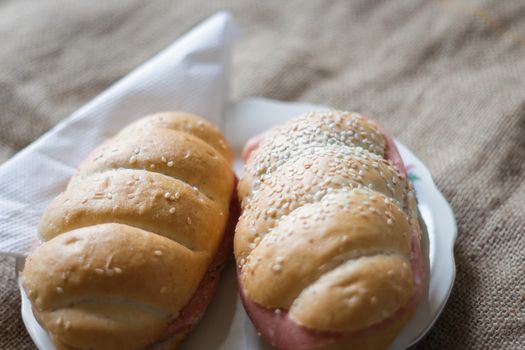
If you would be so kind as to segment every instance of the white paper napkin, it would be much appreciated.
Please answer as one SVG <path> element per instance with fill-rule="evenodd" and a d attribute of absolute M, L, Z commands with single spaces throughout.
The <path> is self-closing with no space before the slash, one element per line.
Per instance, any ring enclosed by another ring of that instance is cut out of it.
<path fill-rule="evenodd" d="M 132 121 L 147 114 L 167 110 L 181 110 L 204 116 L 224 128 L 224 117 L 229 98 L 230 69 L 232 45 L 240 32 L 228 12 L 220 12 L 206 20 L 154 57 L 116 83 L 0 167 L 0 254 L 23 257 L 27 255 L 37 235 L 37 228 L 40 216 L 47 205 L 64 187 L 77 166 L 91 150 Z"/>

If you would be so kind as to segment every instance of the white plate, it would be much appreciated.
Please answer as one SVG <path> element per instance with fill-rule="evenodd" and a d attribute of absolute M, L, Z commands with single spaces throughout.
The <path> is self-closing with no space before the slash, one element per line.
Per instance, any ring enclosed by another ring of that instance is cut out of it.
<path fill-rule="evenodd" d="M 398 147 L 415 187 L 418 201 L 418 207 L 428 232 L 429 270 L 429 284 L 428 293 L 419 306 L 414 316 L 407 324 L 388 350 L 396 350 L 405 349 L 422 338 L 432 326 L 445 306 L 454 282 L 455 268 L 453 249 L 457 231 L 454 215 L 449 205 L 434 183 L 428 169 L 408 148 L 396 141 Z M 231 262 L 225 269 L 218 292 L 198 327 L 192 332 L 180 346 L 180 350 L 201 349 L 238 350 L 261 350 L 270 348 L 261 341 L 246 315 L 238 297 L 234 267 Z M 243 146 L 248 138 L 274 125 L 306 111 L 325 108 L 321 106 L 301 103 L 286 103 L 261 99 L 249 99 L 233 104 L 227 114 L 224 127 L 228 138 L 234 148 L 236 155 L 235 169 L 239 175 L 242 170 L 242 163 L 239 156 Z M 30 303 L 22 288 L 20 288 L 22 300 L 22 318 L 31 337 L 40 350 L 55 350 L 46 333 L 35 320 L 31 310 Z"/>

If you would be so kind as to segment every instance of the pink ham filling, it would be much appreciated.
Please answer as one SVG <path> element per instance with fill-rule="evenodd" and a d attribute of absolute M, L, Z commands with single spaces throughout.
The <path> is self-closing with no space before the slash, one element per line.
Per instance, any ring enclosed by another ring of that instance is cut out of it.
<path fill-rule="evenodd" d="M 218 286 L 221 271 L 230 258 L 233 244 L 233 237 L 240 210 L 235 188 L 238 180 L 235 178 L 234 191 L 230 204 L 230 213 L 224 236 L 213 260 L 194 294 L 188 303 L 180 312 L 179 317 L 171 322 L 164 331 L 157 343 L 161 343 L 173 336 L 190 330 L 200 321 Z"/>
<path fill-rule="evenodd" d="M 414 278 L 414 293 L 407 303 L 402 307 L 390 318 L 368 328 L 353 332 L 329 332 L 312 330 L 299 325 L 290 318 L 286 310 L 269 309 L 257 304 L 245 295 L 239 280 L 238 281 L 241 300 L 250 318 L 265 340 L 277 348 L 284 350 L 306 350 L 330 344 L 341 339 L 365 332 L 370 332 L 386 326 L 402 314 L 417 305 L 422 296 L 424 287 L 425 272 L 420 243 L 415 230 L 411 234 L 412 238 L 411 245 L 411 266 Z M 389 160 L 392 165 L 396 167 L 404 177 L 408 175 L 401 157 L 393 140 L 379 125 L 373 123 L 385 137 L 387 142 L 385 153 L 385 159 Z M 252 151 L 256 149 L 264 135 L 259 135 L 248 141 L 243 153 L 243 159 L 246 160 Z M 238 268 L 237 275 L 241 273 Z"/>

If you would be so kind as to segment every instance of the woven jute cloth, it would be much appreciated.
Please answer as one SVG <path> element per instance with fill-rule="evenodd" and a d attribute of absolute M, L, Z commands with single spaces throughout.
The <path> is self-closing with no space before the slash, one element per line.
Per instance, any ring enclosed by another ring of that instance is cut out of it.
<path fill-rule="evenodd" d="M 59 121 L 164 47 L 201 20 L 220 9 L 231 9 L 244 34 L 235 52 L 233 93 L 236 98 L 258 95 L 276 99 L 309 101 L 360 112 L 377 120 L 418 155 L 429 167 L 438 186 L 450 202 L 457 217 L 459 233 L 455 250 L 457 278 L 451 297 L 441 317 L 415 349 L 525 349 L 525 1 L 424 0 L 382 1 L 195 1 L 112 1 L 2 0 L 0 6 L 0 161 L 4 161 Z M 0 262 L 0 349 L 35 349 L 20 318 L 20 299 L 14 277 L 13 260 L 4 257 Z"/>

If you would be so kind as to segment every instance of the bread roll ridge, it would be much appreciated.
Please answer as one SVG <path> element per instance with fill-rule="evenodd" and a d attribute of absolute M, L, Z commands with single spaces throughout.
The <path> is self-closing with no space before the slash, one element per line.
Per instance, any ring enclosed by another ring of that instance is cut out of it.
<path fill-rule="evenodd" d="M 166 226 L 163 231 L 169 231 L 169 226 L 181 226 L 180 220 L 185 221 L 189 228 L 209 234 L 210 230 L 220 232 L 221 225 L 214 225 L 213 220 L 207 220 L 207 213 L 214 213 L 222 217 L 227 215 L 233 177 L 230 167 L 230 150 L 224 148 L 225 140 L 218 130 L 210 123 L 199 117 L 184 113 L 174 113 L 164 112 L 145 117 L 131 124 L 92 153 L 79 167 L 77 174 L 71 179 L 65 192 L 55 199 L 44 214 L 39 230 L 42 238 L 46 241 L 64 232 L 92 224 L 110 222 L 123 215 L 119 214 L 122 210 L 132 218 L 143 220 L 141 212 L 145 212 L 150 215 L 152 226 L 144 228 L 151 232 L 159 231 L 151 228 L 158 220 L 159 213 L 164 213 Z M 179 242 L 191 249 L 206 249 L 207 247 L 196 246 L 179 237 Z M 111 202 L 119 202 L 132 204 L 128 207 L 115 207 Z M 149 208 L 141 207 L 140 202 L 153 199 Z M 135 226 L 129 218 L 121 218 L 118 222 Z M 204 142 L 203 138 L 210 134 L 212 142 Z M 179 213 L 182 209 L 191 212 L 182 217 Z M 198 227 L 197 220 L 207 224 L 206 227 Z M 194 213 L 201 213 L 202 218 L 195 217 Z M 93 206 L 90 205 L 93 200 L 100 201 Z M 202 191 L 200 186 L 205 187 L 209 191 Z M 85 215 L 86 210 L 92 215 Z"/>
<path fill-rule="evenodd" d="M 215 256 L 224 235 L 235 180 L 231 168 L 232 152 L 218 129 L 206 120 L 190 114 L 178 112 L 165 112 L 144 117 L 131 124 L 91 153 L 80 165 L 64 192 L 52 201 L 41 220 L 39 232 L 44 243 L 28 258 L 23 272 L 24 286 L 32 303 L 35 317 L 50 333 L 56 344 L 62 348 L 81 349 L 144 349 L 155 343 L 191 298 Z"/>
<path fill-rule="evenodd" d="M 245 174 L 238 185 L 243 211 L 236 229 L 235 254 L 240 273 L 239 278 L 244 294 L 263 307 L 287 311 L 290 318 L 302 326 L 320 331 L 339 332 L 355 332 L 383 322 L 391 317 L 410 300 L 415 285 L 411 265 L 411 231 L 420 232 L 413 189 L 404 175 L 384 157 L 388 141 L 376 125 L 358 114 L 340 111 L 309 112 L 269 131 L 246 161 Z"/>

